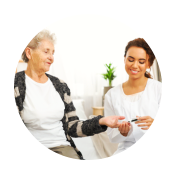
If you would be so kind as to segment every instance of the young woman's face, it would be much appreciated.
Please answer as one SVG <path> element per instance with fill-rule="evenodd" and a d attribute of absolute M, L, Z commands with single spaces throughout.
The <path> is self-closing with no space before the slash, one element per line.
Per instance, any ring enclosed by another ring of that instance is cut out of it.
<path fill-rule="evenodd" d="M 145 53 L 147 52 L 142 48 L 138 47 L 133 47 L 135 46 L 131 47 L 128 49 L 124 62 L 125 60 L 125 69 L 128 74 L 130 78 L 135 78 L 135 79 L 139 78 L 144 77 L 144 75 L 146 71 L 146 69 L 150 68 L 148 58 L 149 60 L 149 56 Z"/>

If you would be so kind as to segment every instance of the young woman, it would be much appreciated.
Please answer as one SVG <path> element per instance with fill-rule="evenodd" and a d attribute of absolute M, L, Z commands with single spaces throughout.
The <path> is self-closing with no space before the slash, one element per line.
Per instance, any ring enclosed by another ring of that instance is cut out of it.
<path fill-rule="evenodd" d="M 108 128 L 107 133 L 111 142 L 119 143 L 118 150 L 113 154 L 116 154 L 128 148 L 138 141 L 151 126 L 157 113 L 159 107 L 161 96 L 161 83 L 151 78 L 151 75 L 146 70 L 150 68 L 154 61 L 155 57 L 152 51 L 144 39 L 139 38 L 129 42 L 125 50 L 124 60 L 125 64 L 125 69 L 129 76 L 129 78 L 126 82 L 115 87 L 108 91 L 105 97 L 105 116 L 112 115 L 122 115 L 126 118 L 118 128 Z M 127 122 L 133 119 L 139 119 L 135 122 Z"/>

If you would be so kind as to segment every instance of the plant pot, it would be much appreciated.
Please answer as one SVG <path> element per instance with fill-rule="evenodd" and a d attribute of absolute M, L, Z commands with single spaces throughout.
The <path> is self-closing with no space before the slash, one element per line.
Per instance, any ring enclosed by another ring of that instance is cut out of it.
<path fill-rule="evenodd" d="M 105 87 L 104 88 L 104 92 L 103 96 L 105 96 L 105 95 L 108 91 L 109 90 L 114 87 L 112 86 L 107 86 Z"/>
<path fill-rule="evenodd" d="M 104 86 L 104 90 L 103 97 L 102 104 L 104 107 L 104 103 L 105 95 L 108 91 L 109 90 L 114 87 L 112 86 L 106 86 L 105 88 Z"/>

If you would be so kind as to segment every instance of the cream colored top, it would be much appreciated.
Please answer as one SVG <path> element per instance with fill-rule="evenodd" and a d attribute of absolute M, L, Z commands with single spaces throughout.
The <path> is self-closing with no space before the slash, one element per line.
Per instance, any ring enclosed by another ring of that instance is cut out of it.
<path fill-rule="evenodd" d="M 111 115 L 124 116 L 125 116 L 125 120 L 119 120 L 119 122 L 126 121 L 130 121 L 138 116 L 149 116 L 153 118 L 155 118 L 156 115 L 160 104 L 161 97 L 162 83 L 152 79 L 148 79 L 145 89 L 143 92 L 135 94 L 136 95 L 125 95 L 122 89 L 122 84 L 119 85 L 109 90 L 105 96 L 105 103 L 104 107 L 105 111 L 105 116 Z M 108 128 L 107 131 L 108 136 L 111 142 L 118 143 L 119 143 L 117 151 L 114 153 L 116 154 L 123 151 L 128 148 L 134 144 L 144 135 L 147 130 L 143 130 L 134 123 L 132 121 L 131 125 L 131 129 L 126 137 L 121 134 L 118 129 L 119 128 Z"/>
<path fill-rule="evenodd" d="M 120 87 L 121 93 L 122 95 L 124 100 L 129 100 L 127 101 L 133 102 L 138 101 L 142 95 L 143 91 L 141 92 L 130 95 L 126 95 L 123 90 L 122 83 Z"/>

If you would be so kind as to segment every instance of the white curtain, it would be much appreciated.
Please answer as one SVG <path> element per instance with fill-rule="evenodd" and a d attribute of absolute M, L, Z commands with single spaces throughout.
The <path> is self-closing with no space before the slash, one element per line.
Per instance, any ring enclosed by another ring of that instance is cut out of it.
<path fill-rule="evenodd" d="M 162 82 L 161 74 L 159 66 L 157 61 L 156 58 L 151 69 L 152 74 L 154 79 L 159 81 Z"/>

